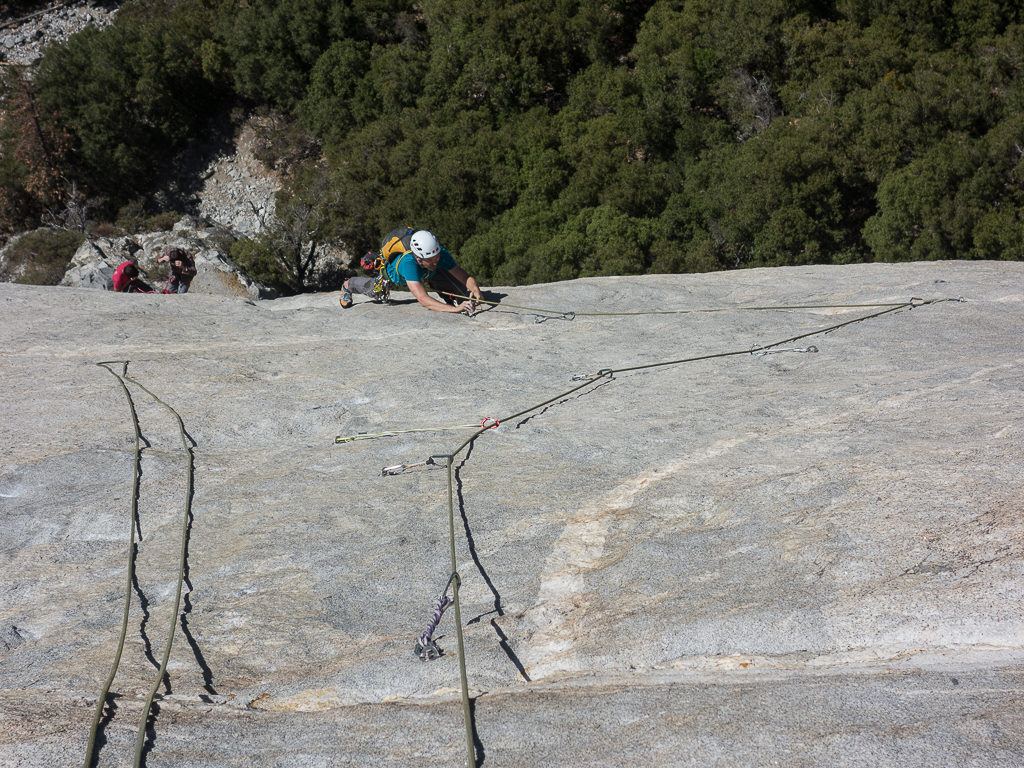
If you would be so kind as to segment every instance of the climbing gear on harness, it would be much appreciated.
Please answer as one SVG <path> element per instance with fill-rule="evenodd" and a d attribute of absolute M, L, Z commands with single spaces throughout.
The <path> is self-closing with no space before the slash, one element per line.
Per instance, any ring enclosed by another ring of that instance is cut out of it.
<path fill-rule="evenodd" d="M 351 307 L 353 303 L 352 294 L 348 288 L 342 287 L 339 301 L 341 308 L 347 308 Z"/>
<path fill-rule="evenodd" d="M 411 240 L 417 232 L 410 227 L 399 227 L 388 233 L 381 242 L 380 250 L 373 261 L 371 267 L 366 267 L 373 252 L 368 252 L 361 260 L 362 266 L 372 272 L 376 270 L 377 276 L 372 288 L 373 292 L 372 299 L 378 303 L 388 303 L 390 299 L 391 282 L 387 275 L 387 266 L 394 261 L 400 261 L 403 256 L 412 251 Z"/>

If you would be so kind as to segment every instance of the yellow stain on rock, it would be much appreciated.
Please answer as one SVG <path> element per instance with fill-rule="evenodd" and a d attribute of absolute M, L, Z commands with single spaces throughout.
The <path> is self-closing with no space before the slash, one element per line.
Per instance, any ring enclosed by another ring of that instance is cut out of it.
<path fill-rule="evenodd" d="M 345 703 L 338 694 L 337 690 L 332 688 L 306 690 L 285 698 L 276 698 L 264 693 L 250 704 L 250 708 L 267 711 L 312 712 L 327 710 Z"/>

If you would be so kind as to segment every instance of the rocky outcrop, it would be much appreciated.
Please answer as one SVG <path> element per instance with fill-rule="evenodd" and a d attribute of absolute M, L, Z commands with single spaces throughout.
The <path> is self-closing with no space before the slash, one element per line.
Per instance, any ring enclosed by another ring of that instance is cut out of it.
<path fill-rule="evenodd" d="M 46 46 L 52 43 L 65 41 L 73 35 L 88 26 L 104 27 L 113 23 L 119 3 L 86 3 L 58 3 L 43 7 L 32 13 L 17 14 L 0 22 L 0 60 L 13 64 L 31 66 L 40 59 Z"/>
<path fill-rule="evenodd" d="M 281 182 L 271 170 L 266 168 L 254 154 L 254 118 L 241 125 L 238 136 L 229 152 L 214 158 L 200 174 L 202 182 L 196 196 L 197 209 L 201 216 L 228 228 L 242 236 L 252 237 L 258 234 L 274 221 L 275 209 L 275 194 L 281 187 Z"/>
<path fill-rule="evenodd" d="M 76 252 L 60 285 L 64 286 L 112 290 L 110 279 L 117 266 L 127 259 L 136 262 L 140 268 L 143 280 L 159 290 L 168 279 L 168 267 L 157 261 L 168 247 L 182 248 L 193 256 L 198 272 L 191 285 L 190 293 L 246 297 L 254 299 L 271 298 L 277 293 L 253 280 L 233 263 L 227 251 L 234 238 L 232 234 L 223 228 L 203 225 L 190 217 L 184 217 L 171 231 L 107 238 L 89 238 Z"/>

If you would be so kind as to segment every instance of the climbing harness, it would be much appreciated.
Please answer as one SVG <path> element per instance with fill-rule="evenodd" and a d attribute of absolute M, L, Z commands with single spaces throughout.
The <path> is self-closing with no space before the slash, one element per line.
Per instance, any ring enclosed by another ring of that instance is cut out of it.
<path fill-rule="evenodd" d="M 394 270 L 396 274 L 402 260 L 409 255 L 413 257 L 411 241 L 416 230 L 404 225 L 389 232 L 382 241 L 379 251 L 375 253 L 371 251 L 362 257 L 361 266 L 367 271 L 376 275 L 372 288 L 372 300 L 377 303 L 390 303 L 390 292 L 393 284 L 387 273 L 387 267 L 394 262 Z M 425 279 L 429 281 L 435 274 L 435 270 L 428 270 Z M 450 291 L 438 291 L 443 294 L 455 295 Z M 465 288 L 459 284 L 459 288 Z"/>
<path fill-rule="evenodd" d="M 378 272 L 373 286 L 373 299 L 380 303 L 389 303 L 392 284 L 387 274 L 387 267 L 390 262 L 396 259 L 401 260 L 410 249 L 411 238 L 415 231 L 413 228 L 405 226 L 394 229 L 385 236 L 381 243 L 377 258 L 372 267 Z"/>
<path fill-rule="evenodd" d="M 491 417 L 486 417 L 478 424 L 471 424 L 408 429 L 400 430 L 392 430 L 376 433 L 359 433 L 349 436 L 337 436 L 334 444 L 342 444 L 361 440 L 365 440 L 415 433 L 484 428 L 489 429 L 495 429 L 501 424 L 498 420 Z"/>
<path fill-rule="evenodd" d="M 133 490 L 130 523 L 131 529 L 128 559 L 128 572 L 121 632 L 112 668 L 98 698 L 85 753 L 84 768 L 90 768 L 93 761 L 99 725 L 111 686 L 116 676 L 125 643 L 134 575 L 135 542 L 135 522 L 137 518 L 139 481 L 141 474 L 141 430 L 135 404 L 126 382 L 131 382 L 172 414 L 176 419 L 184 452 L 187 456 L 187 471 L 184 484 L 185 492 L 177 581 L 172 618 L 161 662 L 143 707 L 136 738 L 133 767 L 141 767 L 148 722 L 154 699 L 161 683 L 165 677 L 177 624 L 179 620 L 182 592 L 184 584 L 193 487 L 194 457 L 184 423 L 177 411 L 138 381 L 127 375 L 128 361 L 97 362 L 117 378 L 128 402 L 135 432 L 134 469 Z M 115 364 L 122 366 L 120 375 L 109 366 Z"/>
<path fill-rule="evenodd" d="M 434 600 L 432 615 L 424 632 L 420 635 L 414 648 L 414 652 L 421 661 L 427 661 L 436 659 L 443 655 L 443 651 L 439 648 L 433 638 L 433 634 L 440 620 L 447 608 L 453 604 L 453 599 L 448 596 L 448 587 L 459 578 L 457 573 L 453 573 L 440 596 Z"/>

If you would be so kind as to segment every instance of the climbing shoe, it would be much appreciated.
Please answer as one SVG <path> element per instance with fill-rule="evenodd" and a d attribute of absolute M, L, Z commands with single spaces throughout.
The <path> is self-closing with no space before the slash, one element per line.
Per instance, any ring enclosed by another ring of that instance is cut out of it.
<path fill-rule="evenodd" d="M 353 302 L 351 293 L 348 289 L 343 287 L 341 293 L 339 303 L 342 308 L 348 308 L 352 306 Z"/>

